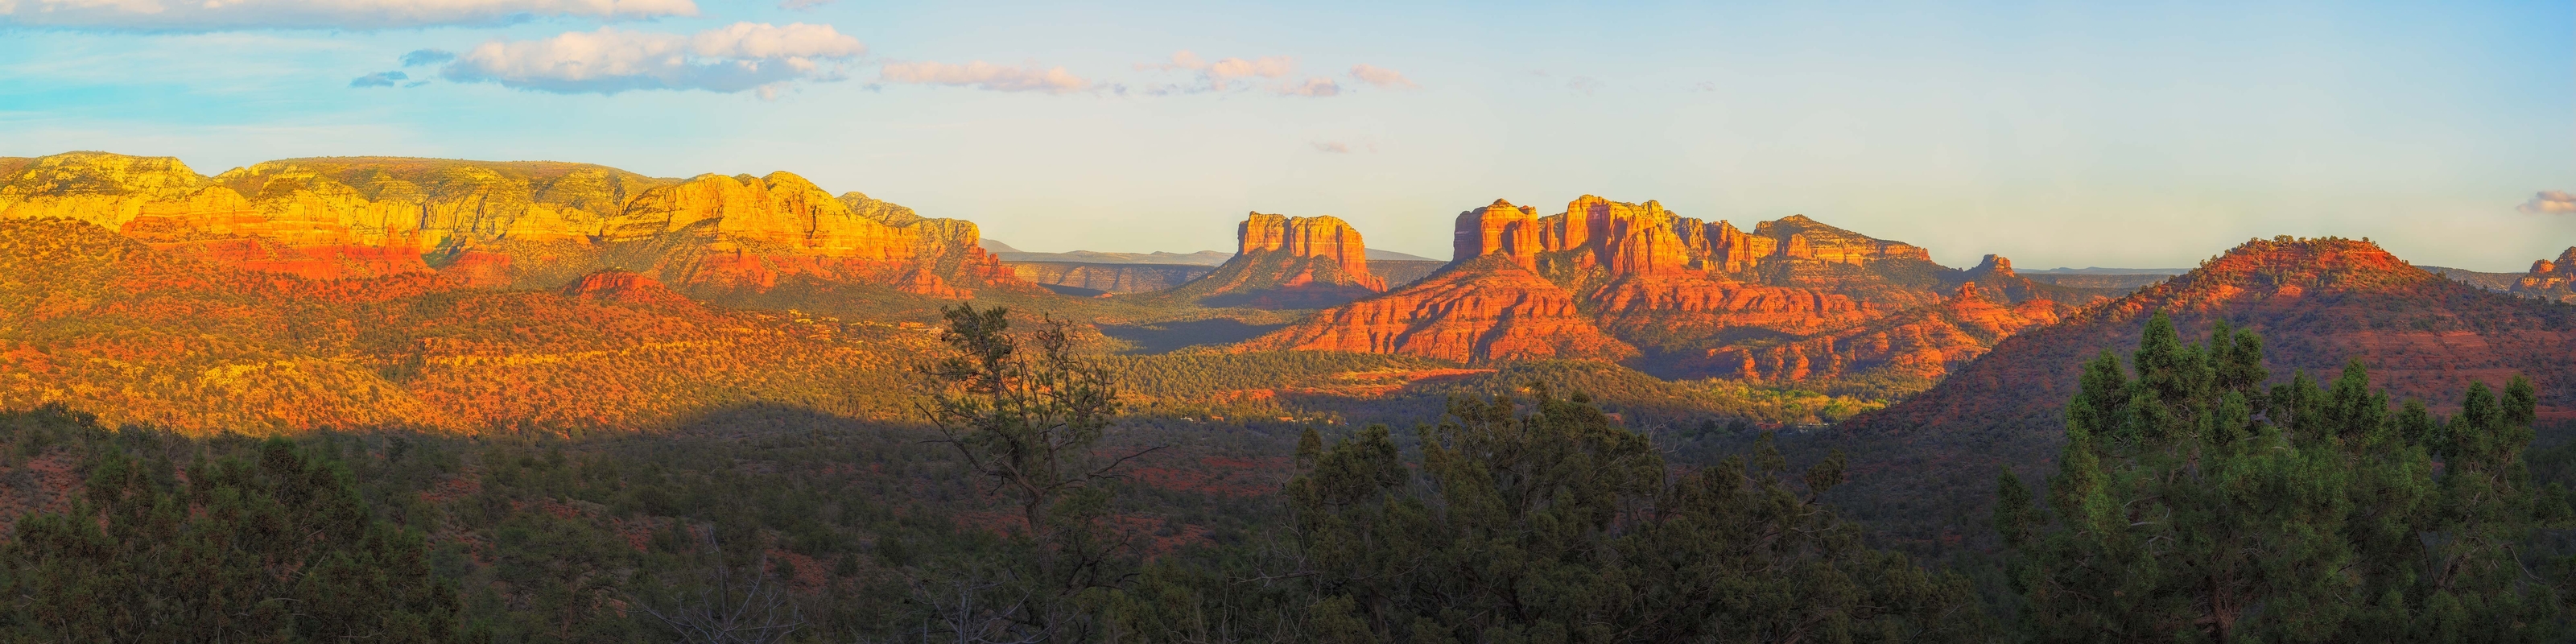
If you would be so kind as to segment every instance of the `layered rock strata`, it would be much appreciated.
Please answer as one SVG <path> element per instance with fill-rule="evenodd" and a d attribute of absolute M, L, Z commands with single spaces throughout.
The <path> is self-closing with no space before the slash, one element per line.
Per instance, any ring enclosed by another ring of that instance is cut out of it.
<path fill-rule="evenodd" d="M 1971 272 L 1941 268 L 1922 247 L 1859 235 L 1799 215 L 1757 224 L 1749 234 L 1724 221 L 1710 223 L 1672 213 L 1657 202 L 1628 203 L 1585 194 L 1553 216 L 1502 199 L 1456 215 L 1452 263 L 1438 274 L 1385 295 L 1333 310 L 1247 346 L 1394 352 L 1475 362 L 1550 355 L 1620 355 L 1642 358 L 1686 375 L 1718 371 L 1791 378 L 1847 375 L 1848 369 L 1745 368 L 1739 358 L 1721 366 L 1712 358 L 1727 348 L 1756 342 L 1795 348 L 1794 340 L 1815 336 L 1830 346 L 1849 338 L 1818 334 L 1918 334 L 1923 340 L 1865 356 L 1848 353 L 1844 362 L 1866 368 L 1931 364 L 1940 369 L 1987 349 L 1995 339 L 2057 310 L 2050 297 L 2068 289 L 2038 285 L 2016 275 L 2000 257 Z M 1961 330 L 1873 329 L 1867 323 L 1916 308 Z M 1531 348 L 1535 336 L 1516 336 L 1496 327 L 1513 320 L 1537 320 L 1565 335 L 1556 349 Z M 1517 317 L 1493 310 L 1495 303 L 1523 302 L 1534 309 Z M 1963 302 L 1948 295 L 1967 283 L 1990 292 Z M 2013 302 L 2033 302 L 2027 313 L 1989 314 L 1983 310 L 2021 311 Z M 1362 324 L 1370 331 L 1335 331 L 1328 326 Z M 1488 336 L 1520 338 L 1516 343 L 1480 342 Z M 1573 303 L 1573 309 L 1549 308 L 1559 301 Z M 1620 348 L 1606 348 L 1602 336 L 1617 341 Z M 1483 306 L 1450 305 L 1470 298 Z"/>
<path fill-rule="evenodd" d="M 482 286 L 551 286 L 601 268 L 626 268 L 691 288 L 768 289 L 788 278 L 886 284 L 917 293 L 961 298 L 974 288 L 1026 286 L 975 244 L 979 236 L 971 222 L 922 218 L 909 209 L 852 192 L 836 197 L 794 174 L 779 171 L 763 177 L 706 175 L 683 181 L 653 178 L 596 165 L 543 162 L 498 163 L 375 157 L 297 159 L 266 162 L 205 178 L 175 159 L 94 153 L 69 153 L 0 165 L 0 218 L 67 218 L 90 222 L 168 251 L 246 268 L 323 279 L 450 271 Z"/>
<path fill-rule="evenodd" d="M 1636 349 L 1600 331 L 1579 308 L 1573 295 L 1505 256 L 1471 257 L 1402 290 L 1323 311 L 1306 321 L 1237 346 L 1244 350 L 1320 350 L 1404 354 L 1467 362 L 1525 359 L 1625 359 L 1639 355 Z"/>
<path fill-rule="evenodd" d="M 1232 259 L 1203 276 L 1167 293 L 1167 297 L 1213 306 L 1246 306 L 1262 308 L 1314 308 L 1339 304 L 1387 290 L 1385 282 L 1370 272 L 1361 233 L 1334 216 L 1293 217 L 1253 212 L 1238 227 L 1238 251 Z"/>

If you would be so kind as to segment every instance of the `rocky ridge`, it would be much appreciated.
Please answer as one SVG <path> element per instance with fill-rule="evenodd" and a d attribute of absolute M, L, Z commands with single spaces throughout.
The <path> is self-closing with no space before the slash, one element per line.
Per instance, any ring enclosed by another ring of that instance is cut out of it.
<path fill-rule="evenodd" d="M 2012 273 L 2008 260 L 1993 257 L 1976 269 L 1961 272 L 1935 265 L 1924 248 L 1853 233 L 1799 215 L 1757 224 L 1750 234 L 1725 221 L 1711 223 L 1670 212 L 1657 202 L 1625 203 L 1585 194 L 1554 216 L 1501 199 L 1456 216 L 1452 264 L 1420 282 L 1321 315 L 1243 346 L 1393 352 L 1477 362 L 1553 356 L 1614 356 L 1682 375 L 1732 374 L 1794 379 L 1847 376 L 1855 369 L 1941 370 L 1978 354 L 2002 336 L 2063 313 L 2061 301 L 2093 299 L 2087 291 L 2040 284 Z M 1810 350 L 1816 359 L 1853 368 L 1787 368 Z M 1522 335 L 1502 327 L 1511 323 L 1542 324 L 1552 335 Z M 1871 323 L 1916 308 L 1925 312 L 1880 327 Z"/>
<path fill-rule="evenodd" d="M 2509 288 L 2510 292 L 2524 296 L 2567 303 L 2576 304 L 2576 247 L 2570 247 L 2555 260 L 2536 260 L 2527 274 L 2514 281 Z"/>
<path fill-rule="evenodd" d="M 433 272 L 454 273 L 479 287 L 550 287 L 603 268 L 631 269 L 689 289 L 767 289 L 792 278 L 890 284 L 910 293 L 960 298 L 981 287 L 1028 287 L 976 245 L 977 230 L 967 221 L 922 218 L 912 210 L 852 192 L 835 197 L 793 173 L 660 179 L 597 165 L 545 162 L 480 162 L 381 157 L 334 157 L 264 162 L 206 178 L 175 159 L 81 152 L 32 159 L 0 167 L 0 218 L 65 218 L 89 222 L 167 251 L 240 267 L 322 280 Z"/>

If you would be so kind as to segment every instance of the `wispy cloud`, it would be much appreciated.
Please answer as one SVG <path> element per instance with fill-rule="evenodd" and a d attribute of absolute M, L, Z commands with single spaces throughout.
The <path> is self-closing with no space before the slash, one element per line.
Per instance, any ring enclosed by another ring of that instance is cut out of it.
<path fill-rule="evenodd" d="M 2576 213 L 2576 195 L 2565 191 L 2542 191 L 2537 193 L 2529 200 L 2517 207 L 2518 212 L 2534 214 L 2567 214 Z"/>
<path fill-rule="evenodd" d="M 1359 152 L 1375 152 L 1377 147 L 1373 144 L 1360 144 L 1356 145 L 1340 141 L 1333 141 L 1323 140 L 1310 142 L 1310 147 L 1317 151 L 1332 154 L 1349 154 Z"/>
<path fill-rule="evenodd" d="M 400 59 L 401 64 L 406 67 L 434 64 L 450 61 L 456 58 L 456 53 L 437 49 L 421 49 L 404 54 Z"/>
<path fill-rule="evenodd" d="M 1579 76 L 1570 79 L 1566 84 L 1566 88 L 1589 95 L 1593 93 L 1604 86 L 1602 82 L 1594 78 L 1583 76 Z"/>
<path fill-rule="evenodd" d="M 957 64 L 924 61 L 920 62 L 894 62 L 883 65 L 880 70 L 880 83 L 957 86 L 1004 92 L 1039 92 L 1058 94 L 1081 91 L 1091 87 L 1091 82 L 1068 72 L 1063 67 L 1041 68 L 1034 63 L 1013 67 L 979 61 Z"/>
<path fill-rule="evenodd" d="M 745 22 L 688 35 L 642 32 L 605 28 L 589 32 L 569 32 L 541 40 L 487 42 L 464 53 L 441 69 L 441 76 L 457 82 L 489 82 L 513 88 L 547 92 L 612 94 L 637 90 L 701 90 L 717 92 L 759 91 L 765 97 L 773 97 L 782 89 L 798 81 L 831 81 L 843 79 L 842 62 L 865 54 L 865 45 L 827 25 L 792 24 L 784 26 Z"/>
<path fill-rule="evenodd" d="M 1386 89 L 1409 89 L 1418 88 L 1417 84 L 1398 71 L 1366 64 L 1356 64 L 1349 71 L 1350 76 L 1375 87 Z"/>
<path fill-rule="evenodd" d="M 1310 77 L 1304 80 L 1291 80 L 1297 69 L 1296 58 L 1288 56 L 1268 56 L 1248 59 L 1236 57 L 1208 60 L 1191 51 L 1184 50 L 1173 53 L 1169 62 L 1137 64 L 1139 70 L 1195 72 L 1195 81 L 1186 85 L 1168 84 L 1144 90 L 1148 94 L 1182 94 L 1239 91 L 1259 87 L 1279 96 L 1331 97 L 1341 93 L 1342 86 L 1328 77 Z"/>
<path fill-rule="evenodd" d="M 795 11 L 808 11 L 814 8 L 832 4 L 838 0 L 781 0 L 777 6 L 781 9 Z"/>
<path fill-rule="evenodd" d="M 692 0 L 0 0 L 0 26 L 120 31 L 198 32 L 271 29 L 375 30 L 444 26 L 502 25 L 537 17 L 574 17 L 607 20 L 641 20 L 672 16 L 696 16 L 699 10 Z"/>
<path fill-rule="evenodd" d="M 388 71 L 362 76 L 354 79 L 349 83 L 349 87 L 356 88 L 383 87 L 391 87 L 409 78 L 406 73 L 399 71 Z"/>

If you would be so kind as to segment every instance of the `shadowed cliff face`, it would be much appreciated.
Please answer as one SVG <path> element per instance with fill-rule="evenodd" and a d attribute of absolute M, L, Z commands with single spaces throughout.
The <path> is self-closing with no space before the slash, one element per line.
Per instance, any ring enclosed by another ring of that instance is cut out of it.
<path fill-rule="evenodd" d="M 2011 272 L 2008 260 L 1996 258 L 1969 272 L 1939 267 L 1921 247 L 1868 237 L 1798 216 L 1757 224 L 1753 233 L 1672 213 L 1652 200 L 1639 205 L 1585 195 L 1550 217 L 1504 200 L 1461 213 L 1455 218 L 1454 260 L 1443 272 L 1392 292 L 1324 313 L 1245 347 L 1393 352 L 1478 362 L 1550 356 L 1611 357 L 1673 375 L 1723 375 L 1796 380 L 1853 375 L 1862 370 L 1893 369 L 1909 375 L 1937 375 L 2019 329 L 2055 318 L 2067 308 L 2057 302 L 2093 300 L 2092 292 L 2034 283 Z M 1505 326 L 1540 324 L 1548 333 L 1520 334 Z M 1975 285 L 1966 301 L 1954 297 L 1965 285 Z M 1483 342 L 1488 337 L 1514 338 L 1508 342 Z"/>
<path fill-rule="evenodd" d="M 1209 306 L 1236 306 L 1276 309 L 1317 308 L 1339 304 L 1385 291 L 1385 281 L 1370 272 L 1362 235 L 1336 216 L 1292 217 L 1254 212 L 1238 228 L 1238 252 L 1233 258 L 1205 275 L 1157 297 Z"/>
<path fill-rule="evenodd" d="M 975 245 L 979 233 L 970 222 L 923 218 L 909 209 L 852 192 L 835 197 L 795 175 L 779 171 L 763 177 L 706 175 L 683 181 L 652 178 L 601 166 L 550 162 L 483 162 L 367 157 L 300 159 L 266 162 L 204 178 L 174 159 L 73 152 L 0 166 L 0 218 L 71 218 L 102 226 L 166 251 L 250 269 L 326 279 L 436 272 L 452 273 L 477 286 L 551 287 L 604 267 L 633 270 L 688 289 L 768 289 L 786 278 L 883 284 L 917 294 L 962 298 L 978 287 L 1030 288 Z"/>

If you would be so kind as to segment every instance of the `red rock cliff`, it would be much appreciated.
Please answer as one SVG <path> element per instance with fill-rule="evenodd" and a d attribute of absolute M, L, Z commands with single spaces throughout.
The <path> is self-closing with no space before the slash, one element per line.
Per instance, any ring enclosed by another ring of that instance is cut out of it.
<path fill-rule="evenodd" d="M 620 260 L 676 284 L 765 288 L 788 275 L 896 286 L 916 292 L 958 297 L 981 286 L 1025 286 L 978 246 L 973 223 L 921 218 L 908 209 L 852 193 L 836 198 L 793 174 L 780 172 L 764 177 L 706 175 L 687 181 L 656 179 L 601 166 L 548 162 L 480 162 L 374 157 L 296 159 L 263 163 L 204 178 L 174 159 L 91 153 L 69 153 L 9 163 L 0 179 L 0 218 L 66 217 L 94 223 L 168 250 L 253 269 L 324 279 L 432 271 L 432 264 L 481 286 L 551 286 L 597 269 L 615 247 Z M 655 257 L 636 265 L 639 248 Z"/>
<path fill-rule="evenodd" d="M 1161 297 L 1183 299 L 1212 306 L 1250 306 L 1262 308 L 1314 308 L 1346 302 L 1387 290 L 1384 281 L 1369 271 L 1361 233 L 1334 216 L 1294 217 L 1253 212 L 1238 227 L 1238 253 L 1225 264 Z"/>

